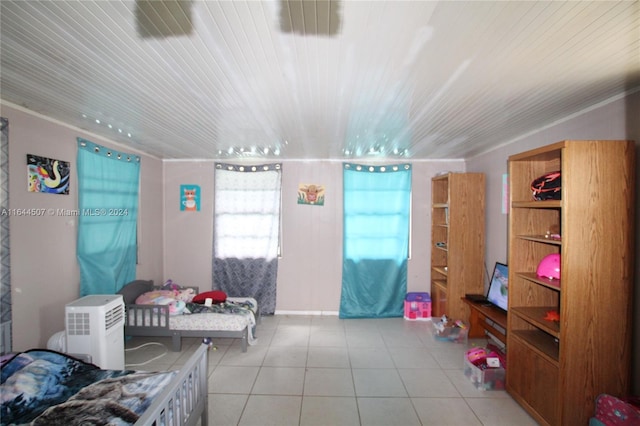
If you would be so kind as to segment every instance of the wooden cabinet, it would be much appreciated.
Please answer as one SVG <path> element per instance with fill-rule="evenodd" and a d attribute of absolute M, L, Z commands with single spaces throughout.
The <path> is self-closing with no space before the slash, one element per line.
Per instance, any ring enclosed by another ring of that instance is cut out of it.
<path fill-rule="evenodd" d="M 634 203 L 634 144 L 630 141 L 563 141 L 548 146 L 511 156 L 509 162 L 510 213 L 509 218 L 509 300 L 507 346 L 507 390 L 540 424 L 559 425 L 585 425 L 594 413 L 595 399 L 602 392 L 624 397 L 629 391 L 630 375 L 631 322 Z M 533 201 L 531 182 L 539 176 L 561 170 L 561 200 Z M 560 253 L 560 280 L 537 277 L 536 270 L 541 258 L 552 253 Z M 559 313 L 559 321 L 544 319 L 551 310 Z M 546 234 L 550 231 L 561 234 L 559 239 L 549 238 Z"/>
<path fill-rule="evenodd" d="M 481 173 L 448 173 L 432 178 L 432 229 L 431 270 L 432 316 L 439 317 L 445 314 L 453 319 L 467 319 L 469 315 L 469 307 L 460 300 L 467 293 L 484 293 L 483 268 L 484 263 L 485 227 L 485 176 Z"/>
<path fill-rule="evenodd" d="M 470 310 L 470 314 L 469 319 L 470 327 L 468 335 L 469 338 L 479 338 L 486 337 L 488 332 L 503 344 L 506 345 L 506 340 L 507 318 L 506 312 L 494 306 L 483 303 L 473 302 L 465 298 L 461 298 L 462 302 L 469 306 Z"/>

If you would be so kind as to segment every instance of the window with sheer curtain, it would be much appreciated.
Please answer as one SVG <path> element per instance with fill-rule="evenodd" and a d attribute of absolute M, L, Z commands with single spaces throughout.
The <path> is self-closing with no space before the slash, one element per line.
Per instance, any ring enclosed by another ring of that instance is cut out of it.
<path fill-rule="evenodd" d="M 80 268 L 80 289 L 81 296 L 92 294 L 114 294 L 123 286 L 136 278 L 137 248 L 137 228 L 140 160 L 138 156 L 121 152 L 101 146 L 87 140 L 78 138 L 77 168 L 78 172 L 78 200 L 79 212 L 77 248 L 77 257 Z"/>
<path fill-rule="evenodd" d="M 367 166 L 345 163 L 343 170 L 344 199 L 343 258 L 342 288 L 339 314 L 341 318 L 366 318 L 395 317 L 403 315 L 403 306 L 407 285 L 407 264 L 409 252 L 411 196 L 411 168 L 409 164 L 381 166 Z"/>
<path fill-rule="evenodd" d="M 216 163 L 214 189 L 215 193 L 214 214 L 213 287 L 223 291 L 229 296 L 252 297 L 256 299 L 263 314 L 271 314 L 275 313 L 277 266 L 280 244 L 281 168 L 280 164 L 244 166 Z"/>

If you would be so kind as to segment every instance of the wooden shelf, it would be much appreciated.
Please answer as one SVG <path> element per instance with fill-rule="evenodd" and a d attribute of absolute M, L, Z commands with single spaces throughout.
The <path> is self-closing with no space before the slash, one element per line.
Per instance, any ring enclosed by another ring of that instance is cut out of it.
<path fill-rule="evenodd" d="M 464 297 L 460 299 L 471 308 L 469 319 L 470 327 L 468 337 L 473 338 L 486 337 L 485 332 L 489 332 L 504 344 L 506 345 L 507 313 L 504 311 L 491 305 L 473 302 Z"/>
<path fill-rule="evenodd" d="M 455 319 L 465 319 L 470 315 L 469 307 L 460 301 L 460 297 L 467 293 L 483 293 L 484 264 L 485 196 L 485 175 L 481 173 L 446 173 L 433 177 L 431 183 L 432 192 L 431 241 L 431 265 L 432 285 L 437 291 L 432 290 L 432 316 L 439 317 L 445 315 Z M 444 243 L 444 247 L 438 247 L 435 243 Z M 447 270 L 444 269 L 444 264 L 448 266 Z"/>
<path fill-rule="evenodd" d="M 506 390 L 542 425 L 586 425 L 595 410 L 595 400 L 599 394 L 628 395 L 630 387 L 631 329 L 620 324 L 631 324 L 631 305 L 633 290 L 633 241 L 635 177 L 635 144 L 631 141 L 575 141 L 567 140 L 510 156 L 508 166 L 510 207 L 508 219 L 509 252 L 509 271 Z M 531 201 L 531 181 L 556 170 L 562 173 L 562 200 Z M 554 252 L 561 256 L 560 280 L 537 277 L 535 272 L 541 259 Z M 545 234 L 556 227 L 561 235 L 561 240 L 547 238 Z M 544 320 L 549 311 L 559 312 L 560 322 Z M 598 182 L 598 191 L 585 191 L 585 182 Z"/>
<path fill-rule="evenodd" d="M 550 321 L 543 319 L 549 311 L 557 311 L 557 307 L 511 307 L 510 309 L 514 315 L 516 315 L 526 321 L 556 338 L 560 338 L 560 331 L 559 322 Z"/>
<path fill-rule="evenodd" d="M 447 281 L 445 280 L 439 280 L 435 279 L 437 280 L 432 280 L 432 285 L 434 285 L 440 287 L 441 289 L 446 291 L 447 285 Z"/>
<path fill-rule="evenodd" d="M 443 266 L 434 266 L 433 265 L 432 270 L 437 272 L 442 275 L 447 276 L 448 272 L 448 269 L 444 269 L 446 268 Z"/>
<path fill-rule="evenodd" d="M 538 330 L 511 330 L 510 333 L 528 347 L 536 353 L 540 355 L 548 361 L 557 366 L 559 366 L 559 344 L 553 338 Z"/>
<path fill-rule="evenodd" d="M 560 245 L 562 244 L 561 240 L 549 238 L 544 235 L 518 235 L 517 238 L 524 240 L 549 244 L 556 245 Z"/>
<path fill-rule="evenodd" d="M 556 279 L 552 279 L 540 277 L 534 272 L 517 272 L 516 275 L 529 281 L 554 290 L 559 291 L 561 290 L 561 280 Z"/>
<path fill-rule="evenodd" d="M 544 209 L 561 208 L 562 203 L 561 200 L 547 200 L 541 201 L 529 200 L 527 201 L 513 201 L 511 205 L 514 208 L 535 208 Z"/>

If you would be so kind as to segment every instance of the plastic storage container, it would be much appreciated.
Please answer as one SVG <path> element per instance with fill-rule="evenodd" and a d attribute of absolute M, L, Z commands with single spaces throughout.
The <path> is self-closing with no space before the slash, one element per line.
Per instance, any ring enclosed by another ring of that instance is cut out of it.
<path fill-rule="evenodd" d="M 450 321 L 445 325 L 438 323 L 434 323 L 434 339 L 441 341 L 447 341 L 466 344 L 468 339 L 469 323 L 459 320 L 456 321 Z"/>
<path fill-rule="evenodd" d="M 480 390 L 504 390 L 505 386 L 505 379 L 506 373 L 504 367 L 489 367 L 485 369 L 482 369 L 473 364 L 465 354 L 464 361 L 464 375 L 469 378 L 475 387 Z"/>
<path fill-rule="evenodd" d="M 429 293 L 423 292 L 411 292 L 406 294 L 404 305 L 404 319 L 409 320 L 427 320 L 431 318 L 431 301 Z"/>

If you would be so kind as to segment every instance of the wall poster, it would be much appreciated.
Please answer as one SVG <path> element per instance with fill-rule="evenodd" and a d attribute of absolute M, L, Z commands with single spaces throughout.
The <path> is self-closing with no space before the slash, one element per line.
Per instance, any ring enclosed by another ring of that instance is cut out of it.
<path fill-rule="evenodd" d="M 196 185 L 180 185 L 180 211 L 200 211 L 200 186 Z"/>
<path fill-rule="evenodd" d="M 323 206 L 325 197 L 325 190 L 322 185 L 312 184 L 299 184 L 298 193 L 298 204 L 303 204 Z"/>
<path fill-rule="evenodd" d="M 26 156 L 27 166 L 28 192 L 38 192 L 69 195 L 70 162 L 28 154 Z"/>

